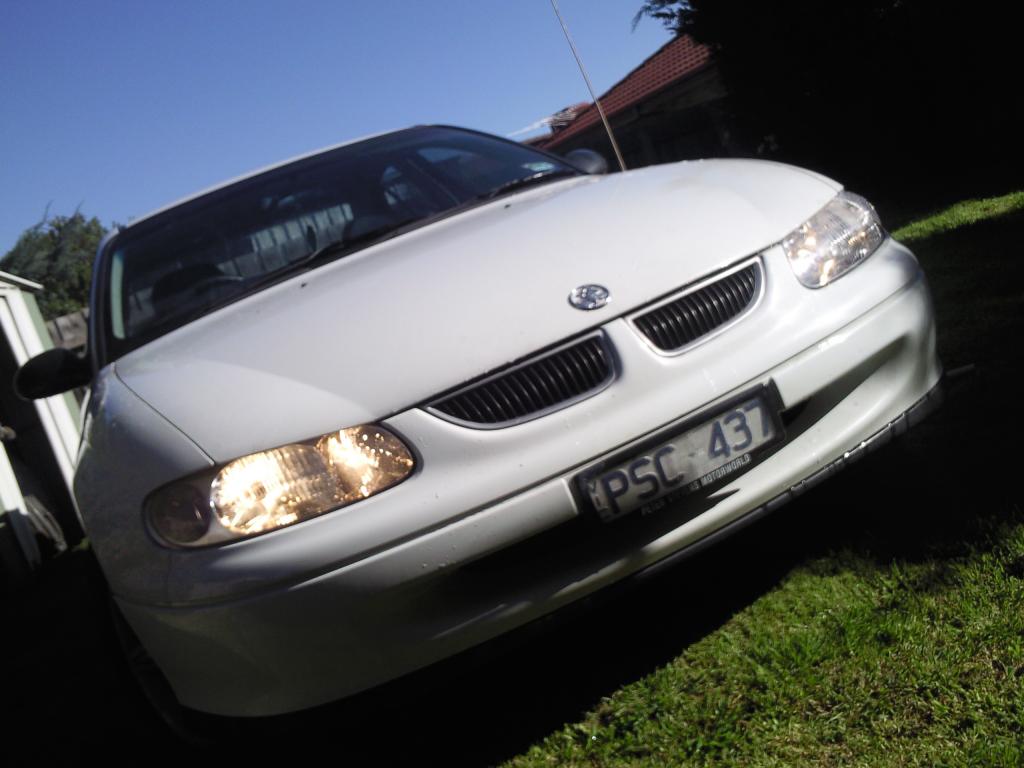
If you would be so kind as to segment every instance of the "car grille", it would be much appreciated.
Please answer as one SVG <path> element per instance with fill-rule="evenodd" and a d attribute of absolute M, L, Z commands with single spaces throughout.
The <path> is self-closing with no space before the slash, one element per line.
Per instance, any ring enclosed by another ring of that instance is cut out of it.
<path fill-rule="evenodd" d="M 595 394 L 612 382 L 615 372 L 611 354 L 603 335 L 599 333 L 519 363 L 430 404 L 427 409 L 457 422 L 486 427 L 506 426 L 535 418 Z"/>
<path fill-rule="evenodd" d="M 658 349 L 667 352 L 678 351 L 718 329 L 739 316 L 753 304 L 762 282 L 760 260 L 749 263 L 712 282 L 702 285 L 632 318 L 633 325 Z"/>

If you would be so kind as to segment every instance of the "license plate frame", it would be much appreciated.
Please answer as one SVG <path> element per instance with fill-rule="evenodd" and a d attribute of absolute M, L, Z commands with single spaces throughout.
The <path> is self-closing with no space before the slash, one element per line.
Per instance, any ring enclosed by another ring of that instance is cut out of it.
<path fill-rule="evenodd" d="M 785 442 L 786 436 L 781 414 L 784 407 L 774 382 L 769 381 L 700 411 L 694 415 L 668 425 L 590 465 L 576 474 L 571 486 L 578 508 L 605 524 L 626 518 L 646 516 L 681 498 L 700 491 L 712 490 L 730 479 Z M 614 509 L 601 509 L 591 492 L 591 485 L 611 470 L 621 471 L 622 465 L 635 461 L 661 449 L 729 415 L 742 405 L 758 398 L 762 402 L 761 414 L 769 419 L 774 433 L 772 437 L 747 451 L 740 452 L 705 475 L 689 478 L 677 487 L 672 487 L 624 510 Z M 719 471 L 723 467 L 730 467 L 724 471 Z"/>

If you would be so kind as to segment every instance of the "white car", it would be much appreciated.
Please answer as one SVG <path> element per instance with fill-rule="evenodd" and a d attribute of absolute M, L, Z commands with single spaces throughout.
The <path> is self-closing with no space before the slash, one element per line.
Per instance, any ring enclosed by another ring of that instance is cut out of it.
<path fill-rule="evenodd" d="M 771 162 L 706 159 L 603 176 L 592 154 L 565 159 L 470 130 L 423 126 L 344 144 L 226 183 L 121 227 L 101 245 L 95 268 L 88 361 L 57 350 L 27 363 L 17 378 L 22 393 L 38 397 L 92 382 L 75 482 L 75 503 L 117 605 L 184 707 L 208 713 L 254 717 L 298 710 L 363 691 L 496 637 L 618 581 L 674 561 L 773 509 L 921 418 L 938 401 L 940 374 L 929 290 L 914 255 L 887 235 L 869 202 L 816 173 Z"/>

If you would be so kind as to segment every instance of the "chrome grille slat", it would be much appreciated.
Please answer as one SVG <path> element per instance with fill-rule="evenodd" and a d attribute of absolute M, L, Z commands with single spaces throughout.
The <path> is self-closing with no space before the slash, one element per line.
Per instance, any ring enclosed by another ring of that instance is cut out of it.
<path fill-rule="evenodd" d="M 570 364 L 569 370 L 574 379 L 574 383 L 580 391 L 584 391 L 588 388 L 587 384 L 588 378 L 585 368 L 581 361 L 576 349 L 569 349 L 567 352 L 567 357 Z"/>
<path fill-rule="evenodd" d="M 598 333 L 510 367 L 428 405 L 429 410 L 455 421 L 478 427 L 499 427 L 532 419 L 590 396 L 607 386 L 615 376 L 612 358 L 603 334 Z"/>
<path fill-rule="evenodd" d="M 632 318 L 632 323 L 651 344 L 661 351 L 672 352 L 678 351 L 727 324 L 742 314 L 751 306 L 757 297 L 760 280 L 760 261 L 754 261 L 717 279 Z"/>
<path fill-rule="evenodd" d="M 488 415 L 492 420 L 494 416 L 486 402 L 478 393 L 470 393 L 470 395 L 466 400 L 467 405 L 470 405 L 477 412 L 479 420 L 488 420 Z"/>
<path fill-rule="evenodd" d="M 568 398 L 573 389 L 572 385 L 568 381 L 566 376 L 560 367 L 556 367 L 545 359 L 540 362 L 540 367 L 547 372 L 558 389 L 557 396 L 557 401 L 561 401 Z"/>

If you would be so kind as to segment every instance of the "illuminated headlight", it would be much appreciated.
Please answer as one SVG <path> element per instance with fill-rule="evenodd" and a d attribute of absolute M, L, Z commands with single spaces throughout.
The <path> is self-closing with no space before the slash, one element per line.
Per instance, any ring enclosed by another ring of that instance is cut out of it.
<path fill-rule="evenodd" d="M 822 287 L 849 271 L 873 253 L 885 239 L 885 232 L 872 205 L 861 196 L 843 191 L 823 208 L 783 240 L 782 247 L 794 272 L 802 284 L 811 288 Z"/>
<path fill-rule="evenodd" d="M 380 426 L 368 425 L 340 430 L 306 442 L 291 444 L 239 458 L 219 468 L 171 484 L 156 491 L 146 502 L 145 513 L 151 529 L 161 541 L 173 546 L 198 547 L 240 539 L 293 524 L 348 505 L 392 487 L 411 474 L 416 463 L 410 451 L 398 437 Z"/>

